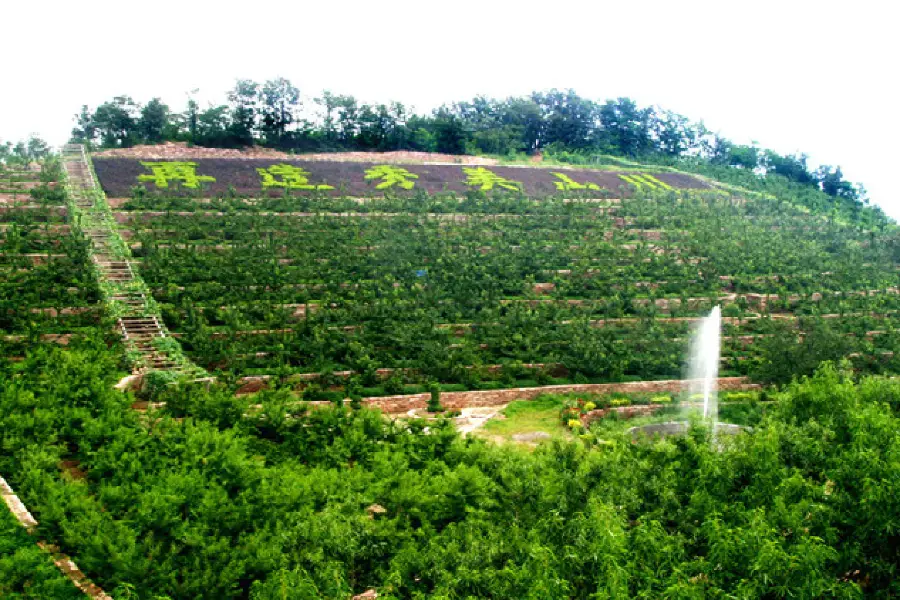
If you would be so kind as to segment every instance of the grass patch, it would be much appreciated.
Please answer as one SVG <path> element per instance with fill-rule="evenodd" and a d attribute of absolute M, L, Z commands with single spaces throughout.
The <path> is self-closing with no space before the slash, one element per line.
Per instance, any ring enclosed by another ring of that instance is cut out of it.
<path fill-rule="evenodd" d="M 542 431 L 550 434 L 551 438 L 572 439 L 571 435 L 560 422 L 560 412 L 563 406 L 563 400 L 557 396 L 542 396 L 534 400 L 519 400 L 511 402 L 501 413 L 506 419 L 491 419 L 477 432 L 481 435 L 489 437 L 501 437 L 508 441 L 512 441 L 512 435 Z"/>

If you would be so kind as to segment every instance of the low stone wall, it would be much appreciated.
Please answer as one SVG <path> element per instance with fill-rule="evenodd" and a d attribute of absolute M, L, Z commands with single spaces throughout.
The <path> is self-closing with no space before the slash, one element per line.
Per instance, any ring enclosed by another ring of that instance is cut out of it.
<path fill-rule="evenodd" d="M 38 523 L 11 488 L 2 476 L 0 476 L 0 495 L 10 511 L 16 519 L 27 531 L 31 532 L 37 527 Z"/>
<path fill-rule="evenodd" d="M 244 376 L 240 380 L 241 385 L 234 394 L 240 396 L 258 392 L 268 387 L 268 382 L 274 377 L 270 375 L 260 375 L 256 376 Z M 523 369 L 539 370 L 547 368 L 552 376 L 564 376 L 569 373 L 562 365 L 539 363 L 524 363 L 518 366 Z M 386 380 L 396 373 L 407 375 L 415 374 L 418 370 L 411 368 L 379 368 L 374 371 L 380 381 Z M 314 381 L 321 378 L 321 373 L 303 373 L 289 376 L 285 381 L 293 383 L 300 383 Z M 482 372 L 495 374 L 502 371 L 504 365 L 497 364 L 480 366 Z M 359 373 L 351 370 L 331 372 L 331 376 L 342 379 L 347 379 Z M 475 367 L 469 366 L 464 368 L 471 369 Z M 258 355 L 266 355 L 264 352 Z"/>
<path fill-rule="evenodd" d="M 680 392 L 685 384 L 684 379 L 603 384 L 579 384 L 458 392 L 445 392 L 441 394 L 440 403 L 447 410 L 459 410 L 463 408 L 496 406 L 506 404 L 515 400 L 531 400 L 543 394 L 552 393 L 564 394 L 569 393 L 597 394 L 612 393 L 649 393 Z M 372 408 L 377 408 L 386 413 L 404 413 L 410 410 L 427 408 L 430 393 L 367 398 L 362 403 Z M 718 378 L 718 390 L 727 391 L 759 389 L 759 385 L 750 383 L 746 377 Z"/>
<path fill-rule="evenodd" d="M 51 556 L 54 563 L 64 576 L 68 578 L 74 586 L 92 600 L 114 600 L 107 594 L 98 586 L 91 581 L 68 556 L 64 554 L 56 547 L 41 541 L 37 541 L 37 545 Z M 38 522 L 28 510 L 2 476 L 0 476 L 0 496 L 16 519 L 30 534 L 34 534 Z"/>
<path fill-rule="evenodd" d="M 48 206 L 36 204 L 23 204 L 14 206 L 0 205 L 0 214 L 9 213 L 15 213 L 24 210 L 33 210 L 39 213 L 45 213 L 49 215 L 60 216 L 67 216 L 67 208 L 63 206 Z M 34 220 L 39 221 L 38 215 L 36 215 Z"/>

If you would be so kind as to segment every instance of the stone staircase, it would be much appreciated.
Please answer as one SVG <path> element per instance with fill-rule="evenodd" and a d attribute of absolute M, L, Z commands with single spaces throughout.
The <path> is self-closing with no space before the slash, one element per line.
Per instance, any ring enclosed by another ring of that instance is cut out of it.
<path fill-rule="evenodd" d="M 118 323 L 123 336 L 129 346 L 141 352 L 143 358 L 149 370 L 181 370 L 179 363 L 173 360 L 165 353 L 156 348 L 153 341 L 167 337 L 167 332 L 156 316 L 142 317 L 130 317 L 126 316 L 118 318 Z"/>
<path fill-rule="evenodd" d="M 96 183 L 92 172 L 87 162 L 84 146 L 76 144 L 68 144 L 63 146 L 61 154 L 66 172 L 71 185 L 70 190 L 75 205 L 82 210 L 91 210 L 95 203 L 90 191 L 96 188 Z"/>
<path fill-rule="evenodd" d="M 99 281 L 112 291 L 108 298 L 118 319 L 117 324 L 128 349 L 139 353 L 140 359 L 135 361 L 135 374 L 143 374 L 152 371 L 172 371 L 198 378 L 205 377 L 205 372 L 179 356 L 177 360 L 158 347 L 158 341 L 170 336 L 160 316 L 150 308 L 143 283 L 130 257 L 130 252 L 117 235 L 115 221 L 98 187 L 83 146 L 69 143 L 62 148 L 61 155 L 68 178 L 73 224 L 80 224 L 82 231 L 91 241 L 93 261 Z"/>

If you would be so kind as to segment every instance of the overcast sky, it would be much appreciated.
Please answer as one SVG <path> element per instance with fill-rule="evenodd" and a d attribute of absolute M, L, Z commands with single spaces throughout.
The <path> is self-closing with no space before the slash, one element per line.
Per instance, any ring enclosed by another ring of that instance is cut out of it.
<path fill-rule="evenodd" d="M 643 105 L 657 105 L 679 112 L 742 144 L 753 141 L 782 153 L 807 152 L 813 162 L 842 166 L 846 178 L 865 185 L 873 202 L 900 219 L 900 201 L 892 181 L 898 162 L 893 150 L 900 135 L 894 112 L 898 104 L 897 64 L 900 57 L 895 10 L 888 1 L 622 2 L 502 2 L 457 0 L 441 3 L 422 1 L 276 1 L 237 3 L 158 0 L 142 2 L 84 0 L 80 2 L 3 2 L 3 82 L 0 92 L 0 138 L 16 140 L 34 132 L 54 144 L 65 143 L 80 105 L 96 105 L 123 93 L 142 103 L 158 95 L 175 110 L 183 110 L 187 91 L 198 88 L 200 100 L 221 102 L 236 78 L 263 80 L 284 75 L 311 98 L 326 89 L 370 102 L 398 100 L 421 111 L 479 94 L 500 98 L 553 88 L 568 89 L 597 101 L 627 95 Z"/>

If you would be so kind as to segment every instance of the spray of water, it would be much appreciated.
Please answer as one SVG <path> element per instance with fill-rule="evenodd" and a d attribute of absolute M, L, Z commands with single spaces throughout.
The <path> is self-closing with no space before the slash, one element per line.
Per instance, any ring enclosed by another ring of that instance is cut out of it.
<path fill-rule="evenodd" d="M 718 407 L 717 402 L 717 385 L 720 356 L 721 324 L 721 309 L 717 305 L 700 323 L 694 332 L 691 339 L 687 377 L 688 381 L 688 389 L 692 401 L 702 396 L 703 406 L 703 418 L 715 424 L 717 420 Z"/>

